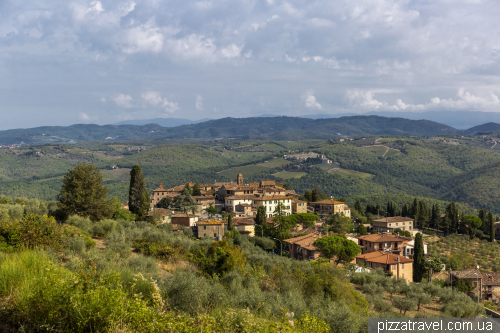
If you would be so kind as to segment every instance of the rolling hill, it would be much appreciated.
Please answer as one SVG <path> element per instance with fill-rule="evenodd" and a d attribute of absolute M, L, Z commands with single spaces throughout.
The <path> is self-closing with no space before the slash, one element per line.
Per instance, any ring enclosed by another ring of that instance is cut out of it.
<path fill-rule="evenodd" d="M 69 126 L 41 127 L 29 129 L 16 129 L 4 131 L 0 131 L 0 145 L 25 144 L 23 145 L 53 143 L 72 143 L 97 140 L 111 142 L 147 139 L 173 140 L 194 139 L 239 138 L 239 139 L 252 138 L 283 140 L 312 139 L 331 139 L 348 136 L 377 135 L 422 136 L 446 134 L 455 134 L 459 132 L 452 127 L 426 120 L 411 120 L 400 118 L 391 118 L 375 116 L 354 116 L 328 119 L 311 119 L 292 117 L 225 118 L 198 123 L 173 127 L 163 127 L 157 124 L 137 125 L 88 125 L 80 124 Z"/>

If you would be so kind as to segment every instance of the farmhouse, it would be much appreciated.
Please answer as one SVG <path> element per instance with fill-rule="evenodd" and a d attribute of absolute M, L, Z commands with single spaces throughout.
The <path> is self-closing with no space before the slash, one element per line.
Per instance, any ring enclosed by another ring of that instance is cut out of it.
<path fill-rule="evenodd" d="M 404 231 L 413 231 L 413 224 L 414 220 L 410 218 L 398 216 L 392 217 L 387 217 L 375 220 L 373 220 L 373 228 L 380 232 L 393 232 L 397 229 L 400 229 Z"/>
<path fill-rule="evenodd" d="M 355 257 L 356 263 L 358 265 L 365 265 L 372 269 L 381 268 L 387 273 L 392 272 L 391 274 L 395 278 L 401 278 L 406 280 L 410 283 L 413 279 L 413 260 L 400 255 L 395 254 L 388 252 L 380 251 L 373 252 L 362 254 Z"/>

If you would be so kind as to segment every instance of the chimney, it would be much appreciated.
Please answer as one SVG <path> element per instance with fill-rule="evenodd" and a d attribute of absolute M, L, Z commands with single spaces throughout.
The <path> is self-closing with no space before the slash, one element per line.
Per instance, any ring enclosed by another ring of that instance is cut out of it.
<path fill-rule="evenodd" d="M 397 258 L 396 256 L 396 261 L 399 262 L 400 260 L 399 255 Z"/>
<path fill-rule="evenodd" d="M 160 183 L 160 189 L 163 189 L 163 183 Z"/>

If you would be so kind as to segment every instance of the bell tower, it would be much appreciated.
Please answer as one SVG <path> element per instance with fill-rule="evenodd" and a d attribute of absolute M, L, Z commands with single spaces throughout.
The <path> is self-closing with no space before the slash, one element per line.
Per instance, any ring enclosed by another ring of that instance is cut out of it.
<path fill-rule="evenodd" d="M 237 185 L 241 186 L 242 184 L 243 186 L 243 176 L 240 172 L 237 176 Z"/>

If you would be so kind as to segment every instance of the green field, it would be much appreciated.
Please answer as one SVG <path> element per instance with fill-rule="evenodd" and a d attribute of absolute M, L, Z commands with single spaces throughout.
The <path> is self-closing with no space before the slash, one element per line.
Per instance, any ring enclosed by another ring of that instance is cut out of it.
<path fill-rule="evenodd" d="M 343 169 L 338 169 L 336 170 L 330 171 L 344 176 L 348 176 L 357 177 L 365 180 L 369 180 L 372 179 L 374 175 L 367 173 L 357 171 L 353 170 Z"/>
<path fill-rule="evenodd" d="M 294 172 L 282 171 L 284 172 L 280 172 L 273 174 L 274 176 L 285 179 L 298 178 L 302 177 L 303 176 L 307 174 L 304 172 Z"/>
<path fill-rule="evenodd" d="M 385 154 L 388 149 L 388 147 L 382 146 L 369 146 L 368 147 L 364 147 L 360 148 L 362 149 L 369 152 L 374 153 L 381 156 Z"/>
<path fill-rule="evenodd" d="M 384 157 L 387 158 L 392 158 L 400 155 L 402 154 L 398 151 L 394 149 L 392 149 L 390 148 L 387 152 Z"/>
<path fill-rule="evenodd" d="M 106 180 L 110 180 L 129 181 L 130 179 L 130 173 L 131 169 L 129 168 L 118 168 L 120 169 L 108 170 L 100 170 L 103 175 L 103 179 Z"/>

